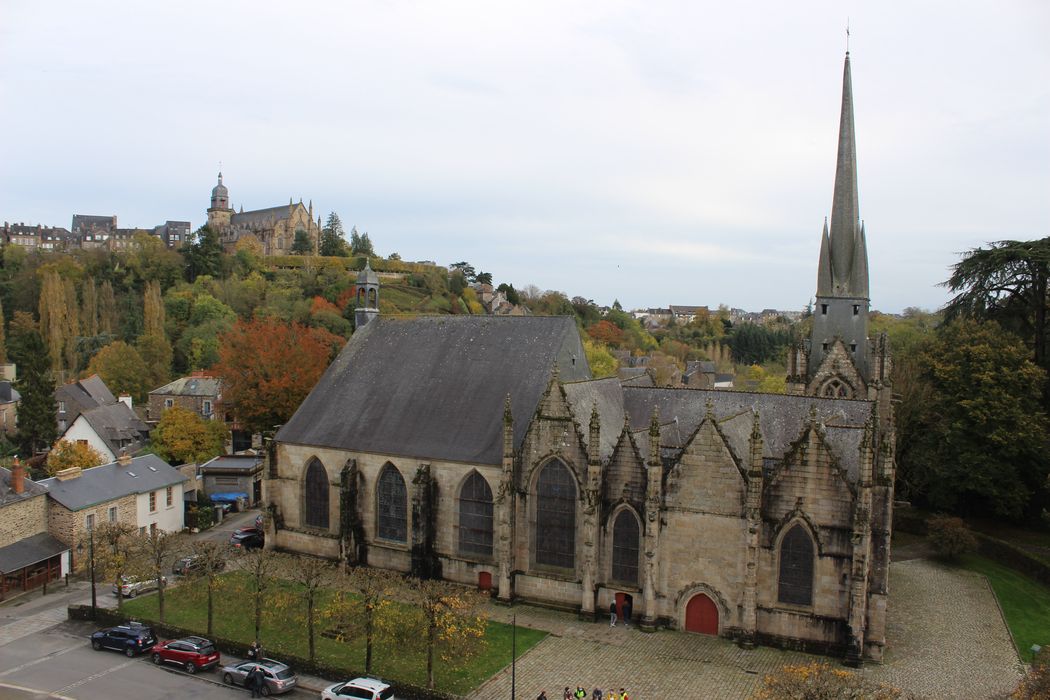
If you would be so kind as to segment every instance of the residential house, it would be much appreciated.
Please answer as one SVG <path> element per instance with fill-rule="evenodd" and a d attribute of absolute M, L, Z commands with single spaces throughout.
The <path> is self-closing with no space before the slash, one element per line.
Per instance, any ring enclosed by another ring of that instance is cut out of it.
<path fill-rule="evenodd" d="M 143 447 L 148 440 L 150 429 L 132 409 L 130 397 L 125 397 L 113 404 L 103 405 L 83 411 L 80 415 L 60 437 L 66 441 L 86 443 L 100 452 L 106 460 L 115 460 L 119 455 L 134 453 Z"/>
<path fill-rule="evenodd" d="M 99 376 L 95 374 L 87 378 L 68 383 L 58 388 L 55 392 L 55 398 L 57 406 L 57 418 L 59 433 L 64 433 L 71 424 L 86 410 L 100 406 L 115 404 L 117 400 Z"/>
<path fill-rule="evenodd" d="M 59 472 L 56 476 L 39 482 L 47 491 L 49 498 L 49 528 L 53 537 L 74 548 L 87 532 L 101 522 L 122 522 L 137 528 L 141 532 L 157 529 L 168 532 L 181 531 L 184 527 L 183 491 L 188 477 L 153 454 L 134 458 L 123 455 L 118 460 L 90 469 L 71 468 Z"/>
<path fill-rule="evenodd" d="M 12 382 L 7 380 L 0 380 L 0 431 L 7 434 L 11 434 L 15 432 L 17 428 L 17 410 L 21 397 L 20 393 L 14 388 Z"/>
<path fill-rule="evenodd" d="M 208 420 L 217 419 L 222 420 L 226 418 L 220 410 L 222 383 L 221 378 L 198 371 L 186 377 L 182 377 L 149 392 L 147 412 L 147 420 L 158 421 L 165 409 L 177 406 L 193 412 Z"/>
<path fill-rule="evenodd" d="M 61 579 L 70 569 L 70 548 L 49 534 L 47 490 L 41 485 L 25 477 L 25 467 L 16 460 L 11 470 L 0 467 L 0 600 L 5 600 L 12 594 L 32 590 L 48 582 Z"/>

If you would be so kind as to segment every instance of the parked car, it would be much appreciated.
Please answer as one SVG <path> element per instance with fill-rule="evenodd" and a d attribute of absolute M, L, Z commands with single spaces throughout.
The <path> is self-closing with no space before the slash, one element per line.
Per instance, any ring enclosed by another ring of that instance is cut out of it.
<path fill-rule="evenodd" d="M 168 663 L 180 666 L 187 672 L 192 674 L 200 670 L 207 670 L 215 667 L 219 664 L 220 656 L 211 641 L 197 636 L 191 636 L 179 639 L 166 641 L 153 647 L 152 659 L 155 664 Z"/>
<path fill-rule="evenodd" d="M 298 680 L 296 675 L 286 664 L 270 659 L 264 659 L 260 661 L 245 661 L 226 666 L 222 670 L 223 682 L 229 685 L 236 685 L 243 686 L 248 672 L 257 665 L 262 667 L 265 678 L 265 684 L 262 690 L 263 695 L 286 693 L 296 686 Z"/>
<path fill-rule="evenodd" d="M 321 696 L 322 700 L 397 700 L 393 689 L 389 684 L 377 679 L 362 677 L 328 686 L 322 692 Z"/>
<path fill-rule="evenodd" d="M 141 579 L 131 576 L 126 576 L 121 578 L 121 585 L 119 589 L 119 595 L 128 598 L 132 598 L 139 594 L 154 590 L 158 587 L 156 578 Z M 115 584 L 112 588 L 114 595 L 118 595 L 118 588 Z M 166 585 L 166 577 L 160 577 L 161 585 Z"/>
<path fill-rule="evenodd" d="M 262 532 L 252 527 L 246 527 L 234 531 L 229 542 L 231 546 L 241 549 L 251 549 L 262 548 L 264 544 L 264 537 Z"/>
<path fill-rule="evenodd" d="M 134 622 L 107 628 L 94 632 L 91 636 L 91 644 L 94 650 L 100 650 L 106 648 L 120 651 L 131 657 L 151 649 L 156 645 L 157 639 L 150 627 Z"/>
<path fill-rule="evenodd" d="M 184 576 L 203 571 L 205 564 L 203 558 L 199 555 L 190 555 L 179 559 L 173 564 L 172 571 L 174 575 Z M 214 563 L 215 571 L 223 571 L 225 567 L 225 562 L 221 560 Z"/>

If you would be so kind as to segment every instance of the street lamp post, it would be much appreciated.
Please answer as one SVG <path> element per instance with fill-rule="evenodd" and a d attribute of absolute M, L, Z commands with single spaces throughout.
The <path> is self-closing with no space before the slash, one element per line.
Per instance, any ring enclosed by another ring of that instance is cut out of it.
<path fill-rule="evenodd" d="M 512 615 L 512 675 L 511 700 L 516 700 L 516 613 Z"/>
<path fill-rule="evenodd" d="M 89 559 L 91 587 L 91 619 L 95 621 L 97 612 L 96 580 L 93 531 L 93 527 L 88 529 L 89 535 Z M 77 552 L 79 556 L 83 553 L 83 543 L 77 545 Z"/>

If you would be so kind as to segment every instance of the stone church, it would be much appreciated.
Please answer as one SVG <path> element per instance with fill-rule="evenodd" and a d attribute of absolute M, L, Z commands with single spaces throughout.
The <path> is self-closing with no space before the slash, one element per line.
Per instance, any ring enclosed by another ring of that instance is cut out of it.
<path fill-rule="evenodd" d="M 321 229 L 321 221 L 319 215 L 315 222 L 312 201 L 306 206 L 301 200 L 294 204 L 290 198 L 289 204 L 245 212 L 242 206 L 239 212 L 231 208 L 228 189 L 223 183 L 223 177 L 220 171 L 217 184 L 211 191 L 211 205 L 207 211 L 207 222 L 209 227 L 218 233 L 226 253 L 234 253 L 239 239 L 250 237 L 259 242 L 263 255 L 287 255 L 291 253 L 297 231 L 304 231 L 310 238 L 314 253 L 318 252 Z"/>
<path fill-rule="evenodd" d="M 864 231 L 859 219 L 849 59 L 846 55 L 833 211 L 821 237 L 812 337 L 790 355 L 789 395 L 624 385 L 616 378 L 592 379 L 574 319 L 561 317 L 391 317 L 378 314 L 379 281 L 367 267 L 358 278 L 358 329 L 300 408 L 276 435 L 265 491 L 273 516 L 268 542 L 280 548 L 476 585 L 505 601 L 526 601 L 573 610 L 586 617 L 630 604 L 634 619 L 645 628 L 661 626 L 736 639 L 743 645 L 772 644 L 837 654 L 854 664 L 881 659 L 884 650 L 894 473 L 894 434 L 886 341 L 868 338 L 868 273 Z"/>

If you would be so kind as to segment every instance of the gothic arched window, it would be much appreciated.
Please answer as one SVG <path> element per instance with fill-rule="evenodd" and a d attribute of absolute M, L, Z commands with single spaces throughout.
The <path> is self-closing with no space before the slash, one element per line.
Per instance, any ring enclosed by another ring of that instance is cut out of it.
<path fill-rule="evenodd" d="M 377 484 L 377 537 L 400 542 L 407 542 L 407 491 L 405 482 L 399 471 L 392 465 L 388 463 L 383 469 Z"/>
<path fill-rule="evenodd" d="M 568 468 L 561 461 L 553 460 L 543 467 L 537 480 L 536 493 L 535 558 L 537 564 L 569 568 L 574 568 L 576 517 L 576 484 Z"/>
<path fill-rule="evenodd" d="M 613 527 L 612 578 L 617 581 L 637 585 L 639 564 L 639 531 L 638 520 L 631 511 L 624 509 L 615 518 Z"/>
<path fill-rule="evenodd" d="M 824 385 L 821 393 L 823 397 L 834 398 L 851 398 L 851 390 L 846 384 L 837 379 L 832 379 Z"/>
<path fill-rule="evenodd" d="M 807 606 L 812 604 L 814 547 L 812 539 L 805 528 L 800 524 L 796 524 L 786 533 L 781 542 L 780 553 L 778 597 L 779 602 Z"/>
<path fill-rule="evenodd" d="M 491 490 L 485 478 L 475 471 L 467 479 L 460 490 L 459 505 L 459 549 L 461 554 L 471 554 L 491 557 L 493 550 L 493 498 Z"/>
<path fill-rule="evenodd" d="M 329 529 L 329 485 L 327 473 L 324 467 L 318 459 L 314 458 L 308 464 L 305 476 L 304 487 L 304 522 L 307 527 Z"/>

